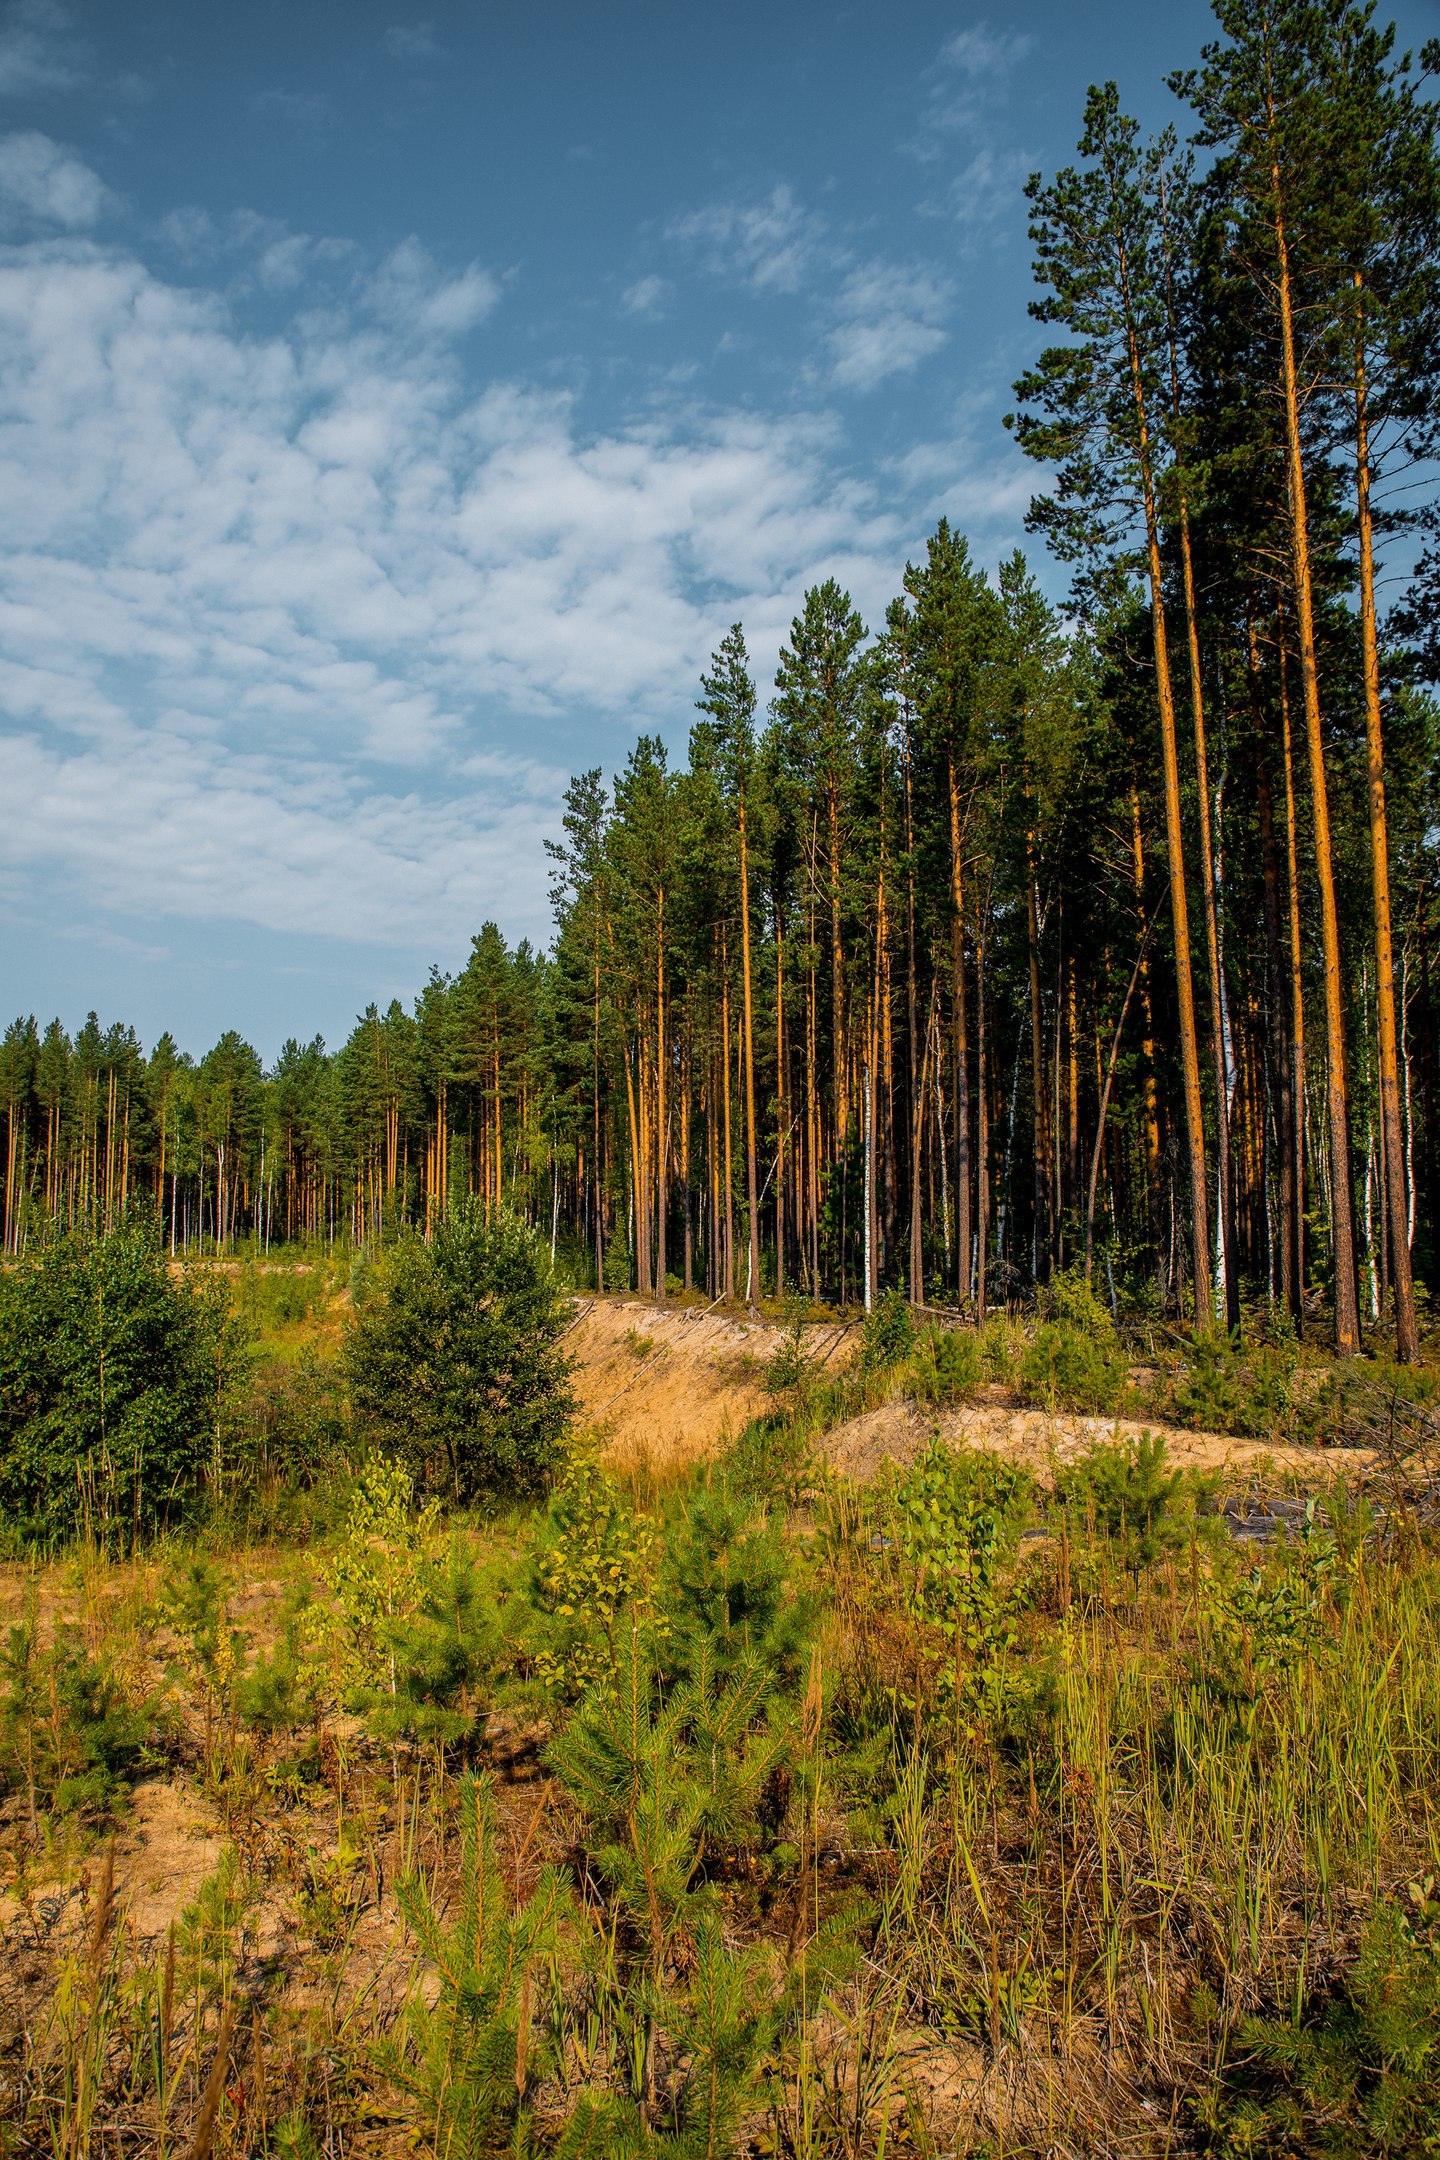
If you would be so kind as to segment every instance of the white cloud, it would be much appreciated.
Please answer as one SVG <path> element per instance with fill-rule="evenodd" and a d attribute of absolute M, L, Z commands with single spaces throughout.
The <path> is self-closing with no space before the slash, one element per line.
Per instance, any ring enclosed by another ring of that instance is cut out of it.
<path fill-rule="evenodd" d="M 252 101 L 252 108 L 258 117 L 274 120 L 301 135 L 316 138 L 323 134 L 331 115 L 331 101 L 328 93 L 302 91 L 273 86 L 256 95 Z"/>
<path fill-rule="evenodd" d="M 243 922 L 265 929 L 400 945 L 453 943 L 455 927 L 500 914 L 509 922 L 542 920 L 548 805 L 509 796 L 493 779 L 437 802 L 344 786 L 324 767 L 289 770 L 281 787 L 265 761 L 155 730 L 139 730 L 104 747 L 67 754 L 28 735 L 10 739 L 6 762 L 28 815 L 7 844 L 0 891 L 18 895 L 27 872 L 57 868 L 98 907 L 155 918 Z M 151 853 L 150 870 L 135 857 Z"/>
<path fill-rule="evenodd" d="M 891 375 L 911 371 L 946 341 L 941 322 L 951 300 L 948 282 L 924 267 L 873 259 L 857 261 L 853 245 L 831 233 L 824 220 L 800 203 L 783 184 L 760 200 L 716 204 L 671 223 L 666 237 L 698 253 L 705 268 L 713 274 L 747 283 L 755 293 L 805 291 L 814 309 L 815 328 L 826 354 L 822 372 L 836 389 L 867 392 Z M 646 301 L 659 279 L 646 279 L 626 297 Z"/>
<path fill-rule="evenodd" d="M 998 404 L 992 396 L 968 396 L 954 415 L 950 432 L 928 441 L 917 442 L 893 463 L 894 476 L 925 528 L 932 528 L 942 515 L 971 537 L 980 558 L 1006 553 L 1017 541 L 1030 500 L 1050 486 L 1049 476 L 1024 455 L 998 428 Z"/>
<path fill-rule="evenodd" d="M 665 312 L 670 292 L 669 282 L 656 274 L 643 277 L 627 288 L 621 295 L 621 306 L 623 311 L 643 319 L 656 319 Z"/>
<path fill-rule="evenodd" d="M 394 329 L 443 338 L 459 336 L 476 326 L 499 303 L 500 282 L 479 264 L 472 264 L 456 277 L 446 278 L 421 242 L 412 236 L 394 249 L 368 283 L 365 295 L 369 307 Z"/>
<path fill-rule="evenodd" d="M 387 29 L 382 40 L 383 47 L 389 56 L 408 64 L 419 64 L 438 58 L 440 49 L 430 22 L 418 22 L 413 24 L 396 24 Z"/>
<path fill-rule="evenodd" d="M 811 579 L 836 574 L 872 613 L 884 602 L 904 540 L 895 517 L 838 472 L 833 422 L 686 410 L 602 435 L 583 435 L 567 398 L 501 382 L 470 392 L 447 342 L 493 303 L 493 280 L 479 268 L 448 278 L 412 242 L 366 278 L 345 262 L 330 300 L 301 309 L 284 335 L 247 336 L 221 298 L 167 284 L 125 253 L 72 238 L 10 250 L 0 269 L 0 717 L 10 811 L 0 841 L 0 889 L 13 904 L 48 866 L 82 909 L 220 920 L 443 948 L 457 924 L 491 913 L 533 933 L 545 927 L 542 832 L 554 829 L 558 781 L 537 749 L 537 726 L 585 724 L 621 756 L 635 725 L 684 725 L 697 673 L 729 621 L 744 616 L 758 652 L 773 650 Z"/>
<path fill-rule="evenodd" d="M 1034 39 L 1027 33 L 993 32 L 987 23 L 981 22 L 953 35 L 942 47 L 937 62 L 937 68 L 950 70 L 972 83 L 983 83 L 1006 75 L 1032 50 Z"/>
<path fill-rule="evenodd" d="M 822 219 L 799 204 L 788 185 L 780 183 L 764 198 L 714 204 L 671 221 L 667 229 L 668 238 L 698 251 L 712 269 L 752 285 L 758 291 L 796 292 L 814 266 L 824 228 Z"/>
<path fill-rule="evenodd" d="M 939 324 L 950 298 L 942 281 L 922 270 L 873 261 L 854 270 L 843 281 L 834 300 L 835 325 L 830 334 L 833 379 L 839 387 L 867 391 L 893 373 L 911 371 L 946 340 Z"/>
<path fill-rule="evenodd" d="M 1023 186 L 1036 161 L 1030 152 L 986 147 L 978 151 L 947 183 L 941 194 L 921 205 L 924 214 L 952 219 L 972 241 L 1007 226 L 1023 233 L 1026 217 Z"/>
<path fill-rule="evenodd" d="M 81 79 L 83 71 L 83 49 L 70 33 L 70 12 L 48 0 L 22 0 L 10 9 L 0 32 L 0 96 L 21 97 L 69 90 Z"/>
<path fill-rule="evenodd" d="M 965 162 L 940 188 L 917 206 L 923 214 L 951 219 L 962 231 L 962 245 L 974 247 L 983 239 L 993 239 L 1006 225 L 1023 227 L 1022 185 L 1036 159 L 1014 141 L 1011 117 L 1013 77 L 1034 46 L 1030 34 L 996 31 L 983 21 L 950 37 L 925 75 L 923 103 L 917 133 L 904 147 L 923 164 L 950 163 L 958 154 Z"/>
<path fill-rule="evenodd" d="M 0 215 L 75 230 L 94 226 L 112 203 L 109 192 L 93 170 L 73 153 L 40 132 L 24 131 L 0 138 Z"/>

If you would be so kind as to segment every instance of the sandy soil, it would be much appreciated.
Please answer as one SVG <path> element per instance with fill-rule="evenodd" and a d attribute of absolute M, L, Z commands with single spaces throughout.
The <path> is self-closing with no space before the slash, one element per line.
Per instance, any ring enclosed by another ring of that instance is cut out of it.
<path fill-rule="evenodd" d="M 764 1367 L 784 1339 L 781 1328 L 697 1307 L 660 1309 L 635 1297 L 586 1300 L 565 1343 L 580 1361 L 574 1378 L 584 1420 L 599 1434 L 606 1458 L 621 1469 L 643 1464 L 659 1475 L 717 1451 L 769 1403 L 762 1382 Z M 1042 1473 L 1053 1456 L 1062 1461 L 1099 1440 L 1161 1430 L 1176 1465 L 1223 1472 L 1241 1482 L 1261 1471 L 1271 1477 L 1330 1475 L 1341 1466 L 1359 1471 L 1372 1460 L 1367 1450 L 1346 1450 L 1338 1455 L 1156 1424 L 1154 1420 L 1098 1418 L 1019 1409 L 1008 1391 L 990 1386 L 979 1400 L 952 1410 L 924 1410 L 898 1398 L 832 1429 L 820 1444 L 832 1466 L 851 1478 L 870 1479 L 887 1458 L 907 1463 L 934 1434 L 1021 1459 Z M 854 1351 L 855 1327 L 817 1323 L 810 1335 L 811 1351 L 837 1367 Z"/>
<path fill-rule="evenodd" d="M 781 1329 L 699 1307 L 662 1309 L 637 1298 L 608 1298 L 585 1301 L 564 1345 L 579 1361 L 574 1378 L 583 1422 L 601 1438 L 607 1459 L 625 1469 L 644 1463 L 656 1474 L 718 1451 L 769 1403 L 762 1382 L 763 1369 L 783 1339 Z"/>
<path fill-rule="evenodd" d="M 825 1437 L 824 1448 L 829 1462 L 848 1476 L 868 1480 L 887 1458 L 907 1462 L 937 1432 L 953 1444 L 984 1448 L 1025 1462 L 1042 1473 L 1052 1459 L 1063 1462 L 1099 1441 L 1137 1437 L 1144 1431 L 1164 1433 L 1170 1461 L 1178 1467 L 1221 1471 L 1242 1481 L 1262 1470 L 1270 1476 L 1315 1476 L 1319 1469 L 1328 1474 L 1341 1461 L 1355 1470 L 1372 1460 L 1368 1450 L 1345 1450 L 1341 1458 L 1318 1451 L 1159 1425 L 1155 1421 L 1090 1417 L 1015 1408 L 1003 1390 L 990 1389 L 987 1399 L 947 1411 L 925 1411 L 899 1398 L 836 1428 Z"/>

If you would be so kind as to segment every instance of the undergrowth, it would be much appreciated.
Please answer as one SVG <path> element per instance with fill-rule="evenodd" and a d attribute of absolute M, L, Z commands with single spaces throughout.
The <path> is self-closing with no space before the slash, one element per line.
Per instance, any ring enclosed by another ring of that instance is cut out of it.
<path fill-rule="evenodd" d="M 146 2157 L 205 2147 L 222 2158 L 388 2154 L 884 2160 L 900 2153 L 1383 2155 L 1428 2151 L 1440 2100 L 1440 1569 L 1419 1486 L 1358 1491 L 1317 1471 L 1263 1546 L 1231 1542 L 1218 1483 L 1178 1466 L 1154 1427 L 1068 1451 L 1044 1472 L 938 1436 L 864 1487 L 835 1475 L 818 1444 L 828 1427 L 899 1394 L 940 1410 L 1002 1387 L 1091 1398 L 1125 1358 L 1113 1321 L 1066 1279 L 1035 1327 L 926 1328 L 882 1305 L 839 1365 L 840 1328 L 792 1327 L 767 1374 L 772 1404 L 728 1452 L 644 1509 L 593 1453 L 573 1454 L 541 1503 L 477 1517 L 422 1504 L 404 1468 L 375 1455 L 331 1476 L 300 1540 L 252 1547 L 240 1518 L 118 1560 L 90 1547 L 14 1578 L 17 1602 L 0 1669 L 10 2026 L 0 2054 L 0 2104 L 16 2152 Z M 138 1827 L 166 1791 L 214 1846 L 157 1919 Z M 1197 1407 L 1290 1349 L 1252 1335 L 1202 1341 L 1161 1378 Z M 1298 1356 L 1286 1385 L 1324 1399 Z"/>

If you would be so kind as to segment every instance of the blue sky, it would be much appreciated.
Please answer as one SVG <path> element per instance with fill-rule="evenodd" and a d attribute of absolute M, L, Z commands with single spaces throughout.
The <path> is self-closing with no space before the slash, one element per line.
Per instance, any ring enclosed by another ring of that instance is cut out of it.
<path fill-rule="evenodd" d="M 835 574 L 874 622 L 941 513 L 992 563 L 1017 543 L 1034 478 L 1001 432 L 1009 384 L 1034 347 L 1022 180 L 1071 155 L 1087 82 L 1113 76 L 1147 123 L 1171 117 L 1163 72 L 1195 57 L 1211 17 L 1191 2 L 997 6 L 752 4 L 428 5 L 239 0 L 228 6 L 25 0 L 0 17 L 0 713 L 8 811 L 0 826 L 0 1005 L 77 1024 L 89 1007 L 200 1051 L 232 1024 L 272 1057 L 287 1033 L 341 1040 L 364 1003 L 414 993 L 431 963 L 459 965 L 481 920 L 544 939 L 547 835 L 570 772 L 619 763 L 642 727 L 683 749 L 699 668 L 737 616 L 764 674 L 808 583 Z M 1440 28 L 1434 0 L 1411 0 L 1398 17 L 1411 43 Z"/>

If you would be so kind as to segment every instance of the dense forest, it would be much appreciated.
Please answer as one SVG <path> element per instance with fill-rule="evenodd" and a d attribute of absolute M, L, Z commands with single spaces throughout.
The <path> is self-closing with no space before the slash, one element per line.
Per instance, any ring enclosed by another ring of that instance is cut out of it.
<path fill-rule="evenodd" d="M 741 625 L 728 632 L 701 681 L 684 765 L 646 734 L 608 788 L 599 769 L 572 781 L 553 855 L 554 943 L 541 953 L 485 924 L 458 976 L 434 972 L 410 1009 L 367 1010 L 340 1051 L 289 1041 L 272 1069 L 233 1032 L 195 1063 L 166 1034 L 147 1055 L 130 1028 L 14 1022 L 3 1042 L 4 1244 L 16 1253 L 52 1219 L 112 1218 L 148 1194 L 176 1251 L 430 1232 L 462 1192 L 509 1205 L 543 1229 L 579 1281 L 732 1298 L 873 1299 L 886 1286 L 917 1302 L 984 1310 L 1078 1263 L 1113 1298 L 1230 1321 L 1256 1295 L 1326 1319 L 1343 1354 L 1380 1322 L 1415 1353 L 1414 1270 L 1433 1270 L 1440 1191 L 1437 1025 L 1440 547 L 1432 484 L 1440 403 L 1440 180 L 1432 46 L 1417 67 L 1357 8 L 1260 10 L 1220 0 L 1223 39 L 1173 83 L 1194 127 L 1146 140 L 1110 85 L 1090 92 L 1075 167 L 1029 183 L 1038 348 L 1006 425 L 1048 474 L 1028 522 L 1074 577 L 1058 609 L 1019 553 L 990 572 L 944 521 L 876 624 L 832 581 L 805 594 L 762 711 Z"/>

